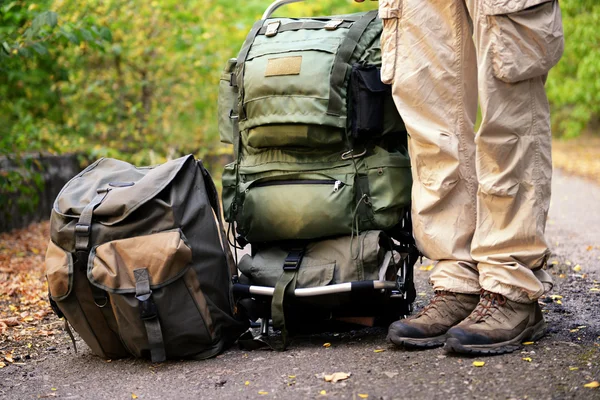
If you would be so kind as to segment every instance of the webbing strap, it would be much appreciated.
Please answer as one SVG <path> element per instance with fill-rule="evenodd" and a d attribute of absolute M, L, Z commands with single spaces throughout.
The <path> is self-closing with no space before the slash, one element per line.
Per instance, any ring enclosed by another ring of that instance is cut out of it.
<path fill-rule="evenodd" d="M 239 92 L 239 98 L 240 98 L 238 114 L 239 118 L 245 119 L 245 113 L 243 105 L 244 101 L 244 87 L 243 83 L 245 67 L 245 63 L 253 43 L 260 30 L 263 26 L 265 20 L 256 21 L 248 34 L 237 58 L 236 75 L 237 84 Z"/>
<path fill-rule="evenodd" d="M 367 13 L 360 19 L 351 26 L 346 37 L 342 43 L 335 58 L 330 80 L 330 86 L 331 90 L 328 107 L 327 114 L 334 116 L 341 116 L 344 103 L 342 98 L 341 89 L 346 78 L 350 60 L 361 37 L 370 24 L 377 16 L 377 9 Z"/>
<path fill-rule="evenodd" d="M 230 270 L 231 277 L 237 275 L 237 267 L 232 254 L 228 241 L 222 218 L 221 210 L 218 196 L 218 192 L 208 171 L 204 167 L 201 161 L 198 161 L 199 168 L 202 172 L 206 191 L 209 202 L 216 216 L 217 220 L 221 243 L 226 256 L 227 263 Z"/>
<path fill-rule="evenodd" d="M 281 330 L 283 344 L 282 342 L 281 351 L 286 349 L 288 342 L 288 333 L 286 328 L 284 310 L 284 304 L 285 296 L 292 294 L 296 286 L 298 272 L 304 253 L 304 248 L 299 249 L 292 249 L 286 258 L 283 265 L 283 273 L 275 286 L 271 306 L 271 316 L 274 328 Z"/>
<path fill-rule="evenodd" d="M 278 27 L 277 32 L 278 33 L 289 31 L 306 30 L 312 30 L 329 29 L 333 30 L 339 28 L 348 28 L 352 26 L 354 22 L 341 21 L 339 24 L 331 24 L 331 22 L 311 21 L 299 21 L 287 23 L 282 25 Z M 264 26 L 259 30 L 258 35 L 264 35 L 267 33 L 268 25 Z"/>
<path fill-rule="evenodd" d="M 92 200 L 83 210 L 75 227 L 75 249 L 79 251 L 88 250 L 91 232 L 91 225 L 94 209 L 103 201 L 110 190 L 111 189 L 97 189 L 97 194 Z"/>
<path fill-rule="evenodd" d="M 159 319 L 157 308 L 151 296 L 152 292 L 150 288 L 150 280 L 147 268 L 142 268 L 133 270 L 136 283 L 136 291 L 135 296 L 139 302 L 140 316 L 144 323 L 148 342 L 150 348 L 151 362 L 163 362 L 167 359 L 164 347 L 164 342 Z"/>

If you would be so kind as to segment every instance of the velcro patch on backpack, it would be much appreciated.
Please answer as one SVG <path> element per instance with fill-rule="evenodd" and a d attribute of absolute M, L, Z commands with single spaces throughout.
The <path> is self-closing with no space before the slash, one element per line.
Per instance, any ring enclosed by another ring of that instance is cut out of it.
<path fill-rule="evenodd" d="M 302 56 L 294 56 L 290 57 L 274 58 L 269 59 L 267 65 L 265 73 L 265 77 L 274 76 L 299 75 L 301 70 Z"/>

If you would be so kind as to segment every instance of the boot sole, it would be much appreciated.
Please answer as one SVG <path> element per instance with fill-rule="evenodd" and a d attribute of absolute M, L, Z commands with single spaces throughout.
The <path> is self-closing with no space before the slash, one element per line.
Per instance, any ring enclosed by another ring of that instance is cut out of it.
<path fill-rule="evenodd" d="M 511 340 L 499 343 L 482 345 L 469 345 L 461 344 L 458 339 L 452 337 L 447 339 L 444 348 L 445 352 L 453 352 L 465 354 L 480 355 L 493 355 L 510 353 L 521 348 L 524 341 L 536 341 L 545 335 L 547 329 L 547 325 L 544 320 L 542 320 L 532 327 L 526 329 L 518 336 Z"/>
<path fill-rule="evenodd" d="M 429 349 L 443 346 L 445 342 L 446 338 L 445 334 L 440 336 L 428 338 L 418 338 L 400 337 L 389 334 L 387 338 L 392 343 L 397 346 L 402 347 L 409 349 Z"/>

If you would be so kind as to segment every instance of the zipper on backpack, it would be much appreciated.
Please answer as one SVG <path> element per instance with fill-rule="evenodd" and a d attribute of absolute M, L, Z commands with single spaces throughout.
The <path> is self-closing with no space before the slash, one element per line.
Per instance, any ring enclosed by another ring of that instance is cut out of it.
<path fill-rule="evenodd" d="M 261 182 L 254 185 L 254 187 L 280 186 L 285 185 L 333 185 L 333 191 L 336 192 L 340 189 L 346 185 L 340 180 L 274 180 L 272 181 Z"/>

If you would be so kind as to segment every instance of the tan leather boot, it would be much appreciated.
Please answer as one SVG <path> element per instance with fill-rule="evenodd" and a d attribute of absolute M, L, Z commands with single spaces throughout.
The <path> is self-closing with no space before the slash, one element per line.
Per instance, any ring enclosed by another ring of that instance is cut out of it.
<path fill-rule="evenodd" d="M 479 300 L 479 295 L 454 293 L 442 291 L 438 291 L 430 303 L 417 314 L 406 319 L 397 321 L 390 325 L 388 335 L 388 339 L 396 345 L 411 348 L 431 348 L 440 346 L 444 344 L 447 331 L 453 326 L 457 324 L 467 317 L 476 306 Z"/>
<path fill-rule="evenodd" d="M 501 354 L 511 352 L 520 348 L 522 342 L 537 340 L 545 334 L 547 326 L 543 318 L 539 304 L 536 302 L 525 304 L 512 301 L 499 294 L 482 291 L 480 302 L 470 315 L 463 322 L 448 330 L 445 351 L 452 352 L 483 355 L 490 354 Z"/>

